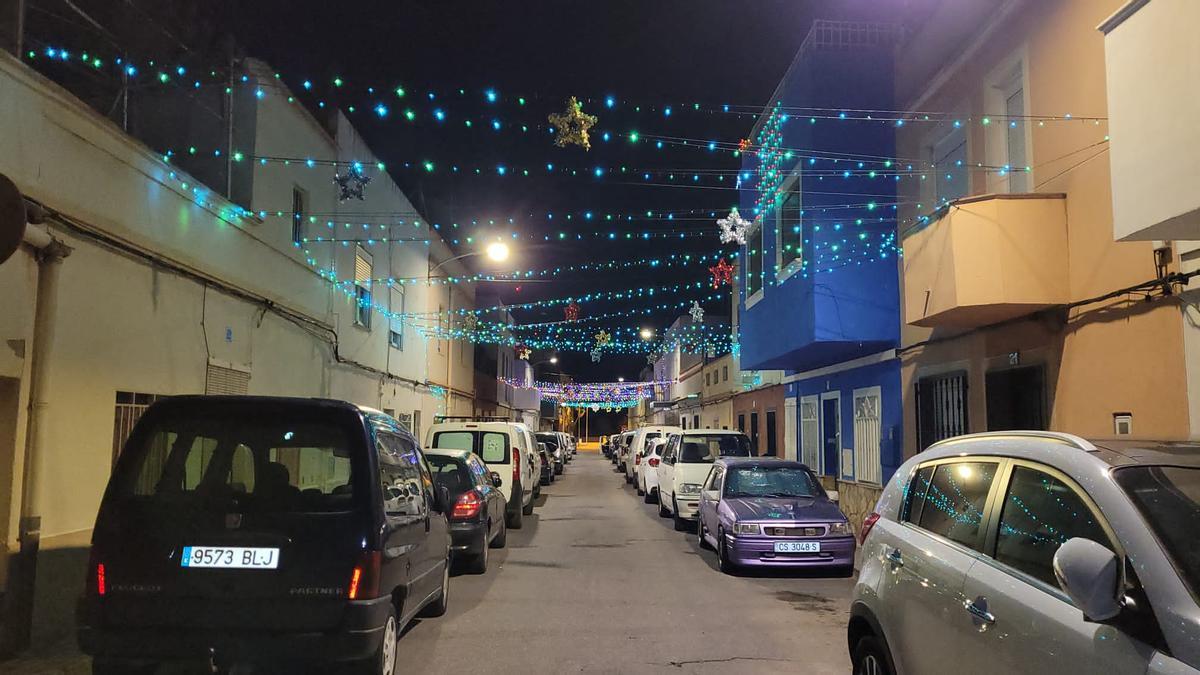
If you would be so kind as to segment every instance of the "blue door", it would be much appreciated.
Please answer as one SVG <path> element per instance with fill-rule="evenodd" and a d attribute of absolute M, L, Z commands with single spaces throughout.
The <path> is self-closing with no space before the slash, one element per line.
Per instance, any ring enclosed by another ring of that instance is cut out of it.
<path fill-rule="evenodd" d="M 824 475 L 838 476 L 839 459 L 841 442 L 840 407 L 840 398 L 828 398 L 821 401 L 821 415 L 822 447 L 824 455 Z"/>

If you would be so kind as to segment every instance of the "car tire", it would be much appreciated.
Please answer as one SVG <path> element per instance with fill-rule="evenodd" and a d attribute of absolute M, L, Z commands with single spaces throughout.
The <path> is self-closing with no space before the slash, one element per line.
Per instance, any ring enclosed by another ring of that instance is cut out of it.
<path fill-rule="evenodd" d="M 852 675 L 892 675 L 893 671 L 890 666 L 888 655 L 878 640 L 874 635 L 866 635 L 859 639 L 853 651 Z"/>
<path fill-rule="evenodd" d="M 420 616 L 428 618 L 433 618 L 443 616 L 446 612 L 448 608 L 449 577 L 450 561 L 448 556 L 444 569 L 441 589 L 437 596 L 424 607 L 420 612 Z"/>
<path fill-rule="evenodd" d="M 720 571 L 725 574 L 732 575 L 737 575 L 738 567 L 729 557 L 725 536 L 723 530 L 719 530 L 717 534 L 717 554 Z"/>
<path fill-rule="evenodd" d="M 707 542 L 705 535 L 706 535 L 706 530 L 702 518 L 699 518 L 697 524 L 697 536 L 699 548 L 703 550 L 710 550 L 712 549 L 711 545 Z"/>
<path fill-rule="evenodd" d="M 655 497 L 656 493 L 649 490 L 644 490 L 644 503 L 649 504 L 655 503 Z"/>
<path fill-rule="evenodd" d="M 393 675 L 396 671 L 396 666 L 400 628 L 394 606 L 389 606 L 379 644 L 373 654 L 366 659 L 354 662 L 347 672 L 364 675 Z"/>
<path fill-rule="evenodd" d="M 506 526 L 510 529 L 518 530 L 522 528 L 523 524 L 523 508 L 518 508 L 514 510 L 506 512 Z M 518 487 L 514 489 L 519 489 L 519 485 Z"/>
<path fill-rule="evenodd" d="M 670 517 L 671 514 L 666 505 L 666 500 L 664 500 L 660 493 L 659 498 L 659 505 L 658 514 L 661 518 L 665 518 Z"/>
<path fill-rule="evenodd" d="M 489 544 L 490 547 L 498 549 L 505 548 L 507 537 L 507 526 L 502 520 L 500 526 L 500 531 L 494 536 Z"/>
<path fill-rule="evenodd" d="M 158 670 L 158 664 L 132 664 L 125 661 L 97 658 L 92 661 L 91 671 L 93 675 L 150 675 Z"/>
<path fill-rule="evenodd" d="M 534 498 L 531 496 L 530 500 L 527 505 L 522 508 L 522 515 L 529 515 L 533 514 L 535 506 Z"/>
<path fill-rule="evenodd" d="M 673 498 L 672 511 L 673 524 L 675 531 L 679 531 L 682 532 L 688 530 L 690 523 L 685 519 L 681 517 L 680 518 L 677 500 Z"/>
<path fill-rule="evenodd" d="M 470 558 L 465 566 L 466 570 L 472 574 L 481 575 L 486 573 L 488 566 L 488 555 L 490 546 L 487 540 L 487 534 L 485 531 L 482 536 L 482 540 L 480 548 L 480 553 Z"/>
<path fill-rule="evenodd" d="M 639 496 L 643 496 L 645 493 L 639 481 L 637 484 L 636 482 L 636 494 Z"/>

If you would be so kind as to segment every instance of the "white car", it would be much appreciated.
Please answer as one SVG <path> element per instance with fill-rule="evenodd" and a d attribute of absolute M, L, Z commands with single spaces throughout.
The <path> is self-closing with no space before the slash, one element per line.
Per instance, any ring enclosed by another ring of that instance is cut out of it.
<path fill-rule="evenodd" d="M 613 462 L 617 465 L 617 470 L 621 472 L 625 471 L 625 457 L 629 443 L 634 433 L 633 431 L 627 431 L 618 435 L 615 441 L 616 446 L 613 458 Z"/>
<path fill-rule="evenodd" d="M 511 529 L 522 528 L 523 516 L 532 514 L 534 509 L 534 493 L 540 482 L 540 461 L 537 455 L 537 444 L 533 433 L 522 423 L 486 421 L 446 421 L 433 424 L 429 430 L 426 446 L 432 448 L 451 448 L 471 451 L 482 459 L 489 469 L 498 473 L 502 481 L 500 489 L 506 500 L 506 526 Z"/>
<path fill-rule="evenodd" d="M 638 472 L 638 486 L 639 494 L 643 494 L 645 503 L 651 504 L 657 502 L 660 494 L 659 489 L 658 468 L 661 464 L 661 456 L 666 443 L 666 438 L 658 438 L 650 441 L 649 446 L 643 454 L 637 468 Z"/>
<path fill-rule="evenodd" d="M 659 516 L 672 517 L 676 531 L 684 531 L 693 526 L 697 518 L 701 488 L 710 472 L 712 465 L 718 457 L 753 457 L 750 440 L 744 433 L 734 430 L 704 429 L 689 429 L 672 433 L 669 437 L 656 471 L 659 484 Z"/>
<path fill-rule="evenodd" d="M 626 451 L 625 471 L 627 483 L 635 484 L 638 457 L 646 450 L 649 441 L 658 438 L 666 438 L 669 434 L 683 431 L 679 426 L 654 425 L 641 427 L 635 431 Z"/>

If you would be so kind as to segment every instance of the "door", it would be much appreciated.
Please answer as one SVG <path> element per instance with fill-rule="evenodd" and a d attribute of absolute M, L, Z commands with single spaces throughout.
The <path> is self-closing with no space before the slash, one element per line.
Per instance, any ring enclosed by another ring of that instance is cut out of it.
<path fill-rule="evenodd" d="M 823 475 L 837 476 L 841 443 L 841 429 L 840 396 L 834 396 L 824 395 L 821 402 L 822 459 Z"/>
<path fill-rule="evenodd" d="M 916 392 L 918 423 L 918 450 L 924 450 L 932 444 L 942 440 L 967 433 L 969 429 L 967 400 L 968 392 L 968 379 L 965 370 L 952 373 L 923 377 L 916 383 Z"/>
<path fill-rule="evenodd" d="M 386 432 L 377 432 L 377 440 L 381 486 L 385 519 L 382 556 L 383 578 L 390 586 L 402 583 L 408 587 L 408 597 L 420 600 L 424 598 L 428 589 L 429 552 L 425 546 L 432 525 L 422 477 L 418 467 L 416 455 L 398 437 Z"/>
<path fill-rule="evenodd" d="M 759 414 L 753 411 L 750 415 L 750 435 L 752 451 L 755 456 L 760 455 L 759 434 Z"/>
<path fill-rule="evenodd" d="M 677 434 L 670 436 L 664 448 L 658 471 L 660 504 L 668 508 L 671 508 L 671 496 L 674 491 L 674 478 L 675 462 L 681 436 Z"/>
<path fill-rule="evenodd" d="M 720 466 L 714 466 L 706 479 L 702 489 L 698 516 L 702 521 L 705 529 L 715 537 L 718 530 L 718 507 L 722 485 L 722 478 L 723 472 Z"/>
<path fill-rule="evenodd" d="M 765 432 L 766 438 L 766 455 L 774 457 L 778 454 L 777 440 L 776 413 L 775 409 L 766 411 L 766 428 Z"/>
<path fill-rule="evenodd" d="M 820 406 L 819 395 L 803 396 L 799 404 L 800 427 L 800 458 L 810 469 L 819 474 L 824 474 L 822 456 L 823 458 L 823 448 L 820 433 L 820 425 L 819 412 Z"/>
<path fill-rule="evenodd" d="M 989 431 L 1018 430 L 1045 430 L 1045 399 L 1044 366 L 1038 365 L 987 372 L 986 377 L 987 422 Z"/>
<path fill-rule="evenodd" d="M 905 671 L 911 673 L 942 673 L 948 664 L 961 664 L 972 628 L 965 616 L 963 587 L 968 573 L 977 558 L 986 520 L 984 515 L 1000 465 L 997 461 L 957 460 L 932 464 L 919 468 L 909 486 L 907 501 L 902 507 L 900 523 L 881 518 L 876 527 L 884 526 L 883 567 L 886 573 L 881 581 L 879 605 L 890 613 L 880 619 L 890 630 L 889 643 Z"/>
<path fill-rule="evenodd" d="M 1104 519 L 1074 483 L 1056 471 L 1024 462 L 1014 462 L 1005 492 L 992 510 L 998 522 L 990 528 L 986 550 L 993 554 L 976 563 L 965 580 L 964 601 L 982 617 L 964 609 L 957 620 L 969 631 L 965 660 L 958 662 L 962 672 L 1029 672 L 1042 668 L 1091 673 L 1145 673 L 1154 649 L 1114 627 L 1085 621 L 1081 613 L 1058 587 L 1051 564 L 1058 546 L 1077 536 L 1101 543 L 1124 559 L 1122 549 L 1115 545 Z"/>

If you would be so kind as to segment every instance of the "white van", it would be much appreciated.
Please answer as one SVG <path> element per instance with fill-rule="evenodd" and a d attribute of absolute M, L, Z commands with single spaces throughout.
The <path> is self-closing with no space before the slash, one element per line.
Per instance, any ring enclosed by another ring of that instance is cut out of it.
<path fill-rule="evenodd" d="M 703 429 L 688 429 L 671 434 L 657 468 L 657 475 L 659 483 L 659 515 L 663 517 L 673 517 L 675 530 L 682 531 L 689 529 L 696 520 L 701 489 L 717 457 L 753 457 L 750 440 L 744 433 L 733 430 Z"/>
<path fill-rule="evenodd" d="M 506 526 L 511 529 L 521 529 L 524 515 L 532 514 L 534 507 L 534 492 L 540 482 L 540 460 L 537 454 L 537 444 L 533 434 L 524 423 L 496 421 L 441 421 L 430 426 L 425 447 L 467 450 L 479 456 L 490 470 L 499 474 L 502 481 L 500 489 L 506 500 Z"/>
<path fill-rule="evenodd" d="M 648 447 L 649 441 L 659 438 L 664 438 L 673 433 L 677 433 L 683 431 L 679 426 L 651 425 L 641 427 L 636 430 L 626 452 L 627 455 L 625 465 L 626 482 L 637 485 L 639 484 L 637 471 L 640 464 L 640 458 Z"/>

